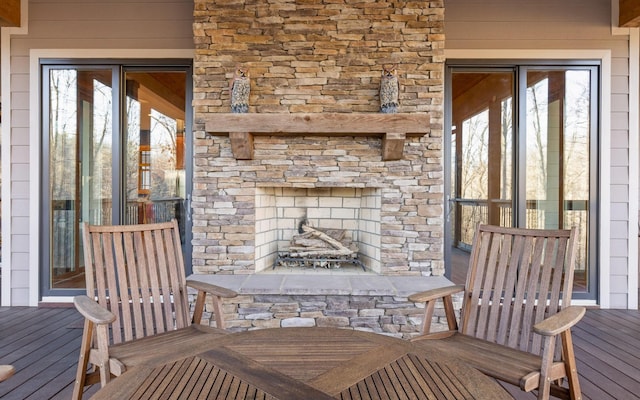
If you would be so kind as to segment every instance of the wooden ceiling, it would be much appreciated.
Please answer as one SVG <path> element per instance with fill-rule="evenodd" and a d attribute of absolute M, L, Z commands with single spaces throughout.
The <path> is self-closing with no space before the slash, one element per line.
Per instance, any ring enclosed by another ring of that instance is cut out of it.
<path fill-rule="evenodd" d="M 636 0 L 619 0 L 619 27 L 640 27 L 640 1 Z"/>
<path fill-rule="evenodd" d="M 21 14 L 20 13 L 20 0 L 0 0 L 0 27 L 19 27 L 20 25 Z"/>

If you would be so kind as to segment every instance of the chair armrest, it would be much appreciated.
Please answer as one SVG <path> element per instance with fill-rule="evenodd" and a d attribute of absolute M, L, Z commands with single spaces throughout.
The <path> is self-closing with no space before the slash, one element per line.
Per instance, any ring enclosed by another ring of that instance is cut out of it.
<path fill-rule="evenodd" d="M 422 323 L 421 334 L 425 335 L 429 334 L 431 321 L 434 311 L 436 302 L 433 300 L 442 299 L 444 305 L 445 315 L 449 329 L 449 333 L 454 333 L 457 329 L 457 323 L 452 299 L 451 295 L 465 290 L 465 285 L 453 285 L 450 286 L 429 290 L 413 294 L 408 297 L 408 300 L 415 303 L 421 302 L 425 303 L 425 310 Z"/>
<path fill-rule="evenodd" d="M 237 296 L 237 292 L 229 289 L 205 282 L 187 279 L 186 284 L 187 286 L 198 290 L 192 321 L 194 323 L 200 324 L 202 319 L 205 305 L 205 298 L 207 293 L 212 294 L 213 305 L 217 328 L 224 329 L 224 323 L 222 302 L 222 298 L 233 298 Z"/>
<path fill-rule="evenodd" d="M 235 291 L 222 287 L 208 283 L 199 281 L 191 280 L 187 279 L 185 284 L 189 287 L 223 298 L 233 298 L 239 295 Z"/>
<path fill-rule="evenodd" d="M 542 321 L 533 326 L 534 332 L 544 336 L 554 336 L 564 331 L 569 329 L 577 323 L 582 318 L 586 311 L 586 307 L 576 306 L 571 306 L 561 310 L 561 311 Z"/>
<path fill-rule="evenodd" d="M 99 325 L 108 324 L 115 321 L 116 317 L 113 313 L 101 306 L 95 301 L 84 295 L 74 297 L 73 301 L 76 308 L 83 316 L 92 322 Z"/>
<path fill-rule="evenodd" d="M 409 296 L 408 300 L 412 302 L 427 302 L 436 299 L 442 298 L 465 290 L 465 285 L 455 285 L 453 286 L 448 286 L 446 287 L 433 289 L 413 294 Z"/>

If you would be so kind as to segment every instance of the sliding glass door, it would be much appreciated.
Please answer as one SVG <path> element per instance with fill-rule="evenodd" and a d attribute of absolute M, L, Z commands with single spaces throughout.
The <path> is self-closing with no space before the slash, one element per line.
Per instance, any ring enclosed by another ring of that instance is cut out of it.
<path fill-rule="evenodd" d="M 43 63 L 43 86 L 43 227 L 42 232 L 43 250 L 43 295 L 69 295 L 84 287 L 84 268 L 82 255 L 81 224 L 87 222 L 100 225 L 163 222 L 176 218 L 180 225 L 188 266 L 190 258 L 190 226 L 187 202 L 190 189 L 187 177 L 192 173 L 187 159 L 189 126 L 190 66 L 94 65 L 64 65 Z"/>
<path fill-rule="evenodd" d="M 447 73 L 447 117 L 446 176 L 447 216 L 445 229 L 447 233 L 445 254 L 448 276 L 456 282 L 464 283 L 468 254 L 476 223 L 483 223 L 505 226 L 554 229 L 576 227 L 579 235 L 578 260 L 573 297 L 595 298 L 596 289 L 595 200 L 596 193 L 597 95 L 598 66 L 582 65 L 549 66 L 527 65 L 510 65 L 486 67 L 475 65 L 449 66 Z"/>

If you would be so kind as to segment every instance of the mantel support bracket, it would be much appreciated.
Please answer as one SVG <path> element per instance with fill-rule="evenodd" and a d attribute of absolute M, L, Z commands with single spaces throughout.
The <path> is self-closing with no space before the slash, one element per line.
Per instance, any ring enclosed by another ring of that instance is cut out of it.
<path fill-rule="evenodd" d="M 254 149 L 254 143 L 253 134 L 246 132 L 230 132 L 229 135 L 232 151 L 236 159 L 241 160 L 249 160 L 253 159 Z"/>
<path fill-rule="evenodd" d="M 406 133 L 394 132 L 396 133 L 388 133 L 384 134 L 382 141 L 382 157 L 383 161 L 389 161 L 398 160 L 402 159 L 403 155 L 404 145 L 406 138 Z"/>

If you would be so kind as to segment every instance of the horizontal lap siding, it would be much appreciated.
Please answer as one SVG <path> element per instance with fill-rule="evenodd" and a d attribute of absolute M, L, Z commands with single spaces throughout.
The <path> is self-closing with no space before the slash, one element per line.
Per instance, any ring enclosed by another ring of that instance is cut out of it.
<path fill-rule="evenodd" d="M 484 2 L 463 0 L 446 3 L 445 20 L 445 31 L 448 48 L 468 48 L 464 43 L 480 41 L 511 41 L 515 42 L 530 40 L 538 44 L 533 48 L 547 48 L 551 42 L 564 43 L 568 41 L 585 42 L 593 40 L 621 40 L 611 36 L 611 12 L 609 2 L 600 0 L 540 1 L 511 1 L 507 0 Z M 500 48 L 490 45 L 485 48 Z M 523 46 L 516 46 L 513 48 L 523 48 Z"/>
<path fill-rule="evenodd" d="M 125 49 L 185 49 L 194 49 L 192 28 L 193 18 L 193 1 L 186 0 L 166 1 L 92 1 L 88 2 L 83 0 L 69 1 L 46 0 L 46 1 L 29 1 L 29 33 L 25 36 L 15 36 L 12 43 L 14 54 L 27 54 L 28 50 L 33 48 L 90 49 L 112 48 Z"/>
<path fill-rule="evenodd" d="M 610 283 L 611 289 L 610 306 L 616 308 L 628 308 L 627 299 L 629 269 L 638 267 L 629 265 L 629 243 L 638 238 L 629 238 L 628 223 L 637 223 L 637 210 L 629 210 L 630 196 L 638 195 L 629 191 L 629 172 L 630 158 L 628 122 L 629 112 L 629 43 L 627 35 L 613 35 L 611 25 L 611 2 L 602 0 L 532 1 L 497 0 L 491 1 L 459 0 L 445 2 L 445 49 L 566 49 L 570 50 L 599 49 L 610 49 L 612 54 L 611 99 L 611 131 L 602 133 L 611 137 L 611 170 L 600 172 L 611 179 L 609 187 L 602 190 L 610 190 L 611 204 L 611 239 L 601 246 L 610 246 Z"/>

